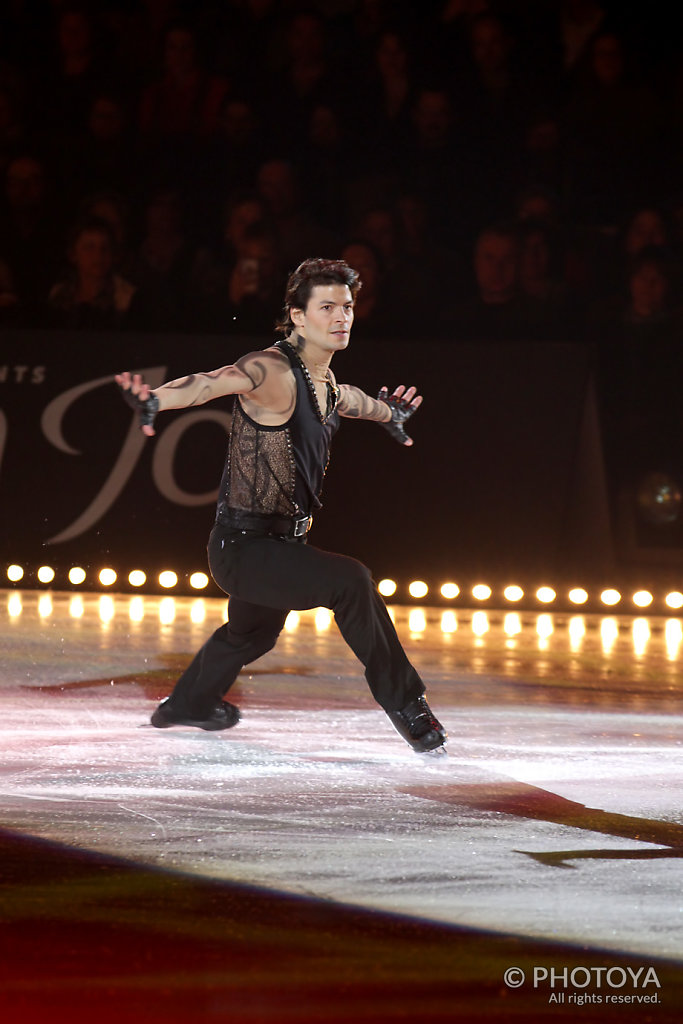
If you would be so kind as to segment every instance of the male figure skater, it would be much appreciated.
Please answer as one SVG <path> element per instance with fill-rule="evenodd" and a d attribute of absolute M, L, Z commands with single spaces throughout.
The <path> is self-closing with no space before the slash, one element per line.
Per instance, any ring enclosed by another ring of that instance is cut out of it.
<path fill-rule="evenodd" d="M 123 373 L 115 377 L 126 400 L 138 413 L 143 431 L 152 436 L 157 412 L 194 406 L 228 395 L 236 395 L 228 453 L 219 491 L 216 520 L 208 542 L 209 565 L 215 581 L 229 595 L 228 621 L 210 637 L 150 719 L 154 727 L 192 726 L 211 731 L 233 727 L 240 718 L 238 707 L 222 699 L 243 667 L 274 647 L 290 609 L 330 608 L 343 637 L 362 663 L 371 691 L 397 730 L 418 753 L 442 748 L 447 735 L 426 702 L 424 685 L 403 650 L 390 617 L 367 568 L 355 559 L 319 550 L 306 543 L 313 513 L 318 507 L 331 439 L 342 417 L 369 419 L 382 424 L 400 444 L 413 445 L 403 426 L 423 401 L 413 388 L 398 387 L 391 395 L 383 387 L 376 401 L 354 386 L 337 384 L 329 365 L 334 354 L 348 346 L 359 282 L 358 274 L 343 261 L 308 259 L 288 279 L 281 329 L 285 339 L 217 370 L 179 378 L 151 391 L 138 374 Z"/>

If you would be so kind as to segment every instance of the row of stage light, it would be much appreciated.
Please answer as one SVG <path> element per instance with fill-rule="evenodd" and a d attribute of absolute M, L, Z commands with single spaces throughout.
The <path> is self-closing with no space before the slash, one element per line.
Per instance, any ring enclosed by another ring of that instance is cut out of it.
<path fill-rule="evenodd" d="M 683 610 L 683 591 L 671 590 L 657 598 L 649 589 L 631 589 L 626 593 L 614 587 L 598 589 L 591 593 L 583 587 L 576 586 L 564 590 L 546 585 L 526 589 L 515 583 L 496 589 L 485 583 L 478 583 L 462 588 L 452 581 L 434 587 L 419 579 L 402 585 L 387 577 L 379 582 L 378 589 L 385 598 L 401 603 L 407 600 L 494 606 L 497 602 L 507 606 L 546 608 L 551 607 L 618 609 L 625 611 L 632 609 L 656 611 L 659 606 L 662 612 Z M 6 568 L 6 577 L 10 584 L 30 585 L 34 580 L 43 587 L 67 582 L 73 587 L 93 586 L 110 589 L 121 583 L 139 591 L 160 589 L 164 592 L 203 592 L 212 584 L 208 575 L 200 571 L 180 576 L 173 570 L 164 570 L 152 576 L 137 568 L 122 577 L 112 568 L 106 567 L 98 571 L 87 571 L 78 565 L 60 572 L 44 564 L 31 573 L 16 563 Z"/>

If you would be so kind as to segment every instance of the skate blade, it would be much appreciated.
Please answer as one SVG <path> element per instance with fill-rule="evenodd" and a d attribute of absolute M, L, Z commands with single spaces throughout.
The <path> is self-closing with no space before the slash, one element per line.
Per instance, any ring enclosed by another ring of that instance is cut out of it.
<path fill-rule="evenodd" d="M 440 758 L 446 758 L 448 754 L 445 744 L 431 750 L 421 751 L 416 752 L 423 757 L 442 759 Z"/>

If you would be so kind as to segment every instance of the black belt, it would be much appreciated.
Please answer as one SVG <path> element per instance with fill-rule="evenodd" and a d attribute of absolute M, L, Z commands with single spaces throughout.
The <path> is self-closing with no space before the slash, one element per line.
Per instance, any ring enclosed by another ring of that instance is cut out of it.
<path fill-rule="evenodd" d="M 216 520 L 219 524 L 245 533 L 286 538 L 304 538 L 312 526 L 312 516 L 289 517 L 248 513 L 224 507 L 218 510 Z"/>

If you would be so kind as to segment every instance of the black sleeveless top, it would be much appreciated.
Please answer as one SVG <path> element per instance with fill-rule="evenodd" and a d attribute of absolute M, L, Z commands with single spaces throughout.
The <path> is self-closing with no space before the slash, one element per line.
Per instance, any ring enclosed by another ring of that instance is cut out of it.
<path fill-rule="evenodd" d="M 271 427 L 256 423 L 243 409 L 239 396 L 235 396 L 232 426 L 226 460 L 218 496 L 218 510 L 227 508 L 243 513 L 291 517 L 310 515 L 321 506 L 320 495 L 329 458 L 330 443 L 339 426 L 339 414 L 335 411 L 339 392 L 334 385 L 328 383 L 328 409 L 323 414 L 319 408 L 314 388 L 307 371 L 289 342 L 278 342 L 277 347 L 288 357 L 296 382 L 296 400 L 293 414 L 285 424 Z"/>

